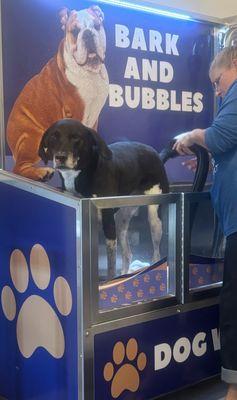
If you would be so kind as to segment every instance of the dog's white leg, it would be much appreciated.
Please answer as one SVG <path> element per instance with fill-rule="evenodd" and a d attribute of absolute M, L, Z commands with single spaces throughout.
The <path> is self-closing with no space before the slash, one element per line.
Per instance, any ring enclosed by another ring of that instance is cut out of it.
<path fill-rule="evenodd" d="M 162 235 L 162 223 L 159 217 L 158 216 L 158 210 L 159 206 L 157 205 L 149 205 L 148 208 L 148 219 L 150 227 L 151 235 L 153 246 L 153 254 L 152 261 L 153 263 L 159 260 L 160 258 L 160 243 Z"/>
<path fill-rule="evenodd" d="M 107 239 L 106 239 L 106 249 L 107 253 L 108 271 L 108 278 L 109 280 L 113 279 L 116 274 L 116 264 L 117 246 L 117 240 Z"/>
<path fill-rule="evenodd" d="M 131 219 L 135 213 L 137 211 L 138 207 L 123 207 L 118 210 L 118 211 L 115 216 L 116 226 L 117 235 L 121 246 L 122 260 L 122 268 L 121 273 L 125 275 L 128 271 L 129 266 L 132 260 L 132 254 L 128 238 L 128 230 Z"/>
<path fill-rule="evenodd" d="M 160 245 L 162 234 L 162 223 L 158 215 L 158 211 L 159 205 L 155 204 L 157 205 L 149 205 L 148 208 L 148 219 L 150 227 L 151 235 L 153 246 L 153 254 L 152 261 L 153 263 L 159 260 L 160 258 Z M 147 195 L 161 194 L 162 192 L 159 185 L 155 185 L 150 189 L 144 192 Z"/>

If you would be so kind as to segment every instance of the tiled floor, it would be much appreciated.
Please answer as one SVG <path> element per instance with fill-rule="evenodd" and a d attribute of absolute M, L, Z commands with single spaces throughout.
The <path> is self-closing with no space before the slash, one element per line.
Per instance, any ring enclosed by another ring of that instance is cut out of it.
<path fill-rule="evenodd" d="M 226 391 L 226 385 L 220 381 L 220 377 L 216 377 L 198 384 L 194 386 L 169 395 L 163 396 L 161 400 L 224 400 L 225 395 Z"/>

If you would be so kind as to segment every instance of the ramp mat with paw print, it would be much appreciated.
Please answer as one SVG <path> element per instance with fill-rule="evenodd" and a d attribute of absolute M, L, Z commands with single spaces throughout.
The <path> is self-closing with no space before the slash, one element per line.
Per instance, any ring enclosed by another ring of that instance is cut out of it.
<path fill-rule="evenodd" d="M 167 284 L 169 266 L 168 266 L 166 257 L 151 266 L 146 267 L 135 273 L 122 276 L 111 281 L 104 283 L 99 286 L 99 306 L 100 310 L 114 309 L 137 303 L 155 300 L 168 295 Z M 189 285 L 190 289 L 193 289 L 217 283 L 222 281 L 223 269 L 223 259 L 190 255 Z"/>

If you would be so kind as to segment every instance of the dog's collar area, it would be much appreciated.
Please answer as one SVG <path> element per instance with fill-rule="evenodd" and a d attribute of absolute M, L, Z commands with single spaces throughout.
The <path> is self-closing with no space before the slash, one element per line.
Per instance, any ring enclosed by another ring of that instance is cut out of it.
<path fill-rule="evenodd" d="M 76 177 L 81 171 L 82 170 L 77 170 L 66 167 L 65 168 L 63 167 L 61 168 L 55 168 L 58 170 L 62 173 L 67 176 L 74 176 Z"/>
<path fill-rule="evenodd" d="M 71 170 L 71 168 L 64 166 L 58 165 L 60 166 L 56 166 L 55 169 L 61 171 L 67 171 Z"/>
<path fill-rule="evenodd" d="M 78 176 L 80 174 L 81 170 L 77 170 L 77 171 L 70 169 L 58 169 L 58 170 L 62 177 L 64 182 L 64 186 L 66 190 L 72 193 L 74 193 L 76 192 L 75 187 L 75 180 Z"/>
<path fill-rule="evenodd" d="M 54 168 L 60 172 L 66 172 L 70 173 L 71 171 L 72 175 L 74 173 L 78 174 L 76 173 L 82 172 L 79 170 L 74 169 L 76 168 L 72 168 L 65 166 L 61 165 L 63 166 L 57 166 Z"/>

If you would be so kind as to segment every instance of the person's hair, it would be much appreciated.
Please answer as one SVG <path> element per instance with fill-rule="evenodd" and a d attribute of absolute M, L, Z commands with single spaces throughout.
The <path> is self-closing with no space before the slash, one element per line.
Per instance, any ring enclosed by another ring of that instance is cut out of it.
<path fill-rule="evenodd" d="M 215 57 L 211 63 L 209 71 L 213 70 L 214 68 L 218 68 L 223 67 L 228 69 L 231 68 L 233 61 L 233 60 L 237 60 L 237 46 L 235 45 L 236 46 L 231 46 L 223 48 Z"/>

